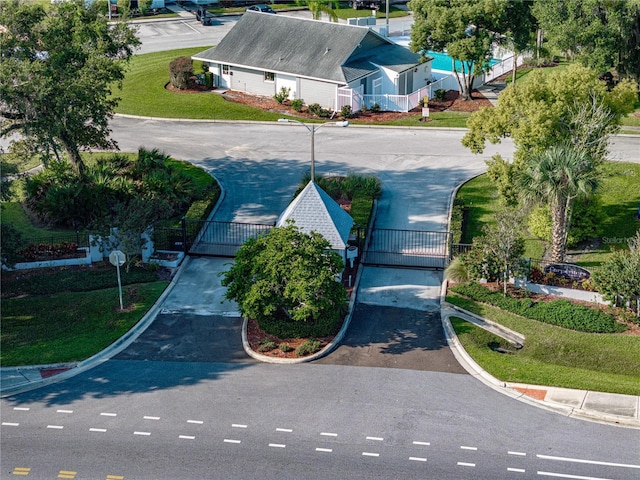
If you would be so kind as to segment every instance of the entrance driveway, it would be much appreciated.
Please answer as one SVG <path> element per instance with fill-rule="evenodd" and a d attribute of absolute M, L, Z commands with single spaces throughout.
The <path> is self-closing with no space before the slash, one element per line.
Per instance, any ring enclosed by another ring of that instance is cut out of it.
<path fill-rule="evenodd" d="M 357 302 L 348 331 L 338 349 L 314 363 L 410 369 L 465 374 L 465 370 L 459 365 L 448 346 L 441 323 L 439 298 L 442 273 L 434 271 L 368 267 L 364 268 L 358 292 Z"/>

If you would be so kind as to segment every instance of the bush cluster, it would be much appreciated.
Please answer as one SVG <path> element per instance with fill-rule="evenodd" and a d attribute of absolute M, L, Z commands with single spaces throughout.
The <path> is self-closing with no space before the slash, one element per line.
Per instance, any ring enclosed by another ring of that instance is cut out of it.
<path fill-rule="evenodd" d="M 548 302 L 535 302 L 529 298 L 520 299 L 511 297 L 504 297 L 501 292 L 494 292 L 476 283 L 453 286 L 452 291 L 468 297 L 474 300 L 486 303 L 522 316 L 531 319 L 573 330 L 591 333 L 616 333 L 626 330 L 625 326 L 617 322 L 614 317 L 596 309 L 574 304 L 566 300 L 556 300 Z"/>
<path fill-rule="evenodd" d="M 273 97 L 279 104 L 283 104 L 288 98 L 290 93 L 290 88 L 286 87 L 281 87 L 280 91 L 273 96 Z"/>
<path fill-rule="evenodd" d="M 307 111 L 311 114 L 321 118 L 327 118 L 331 116 L 331 111 L 322 107 L 319 103 L 315 103 L 308 106 Z"/>
<path fill-rule="evenodd" d="M 182 89 L 187 89 L 190 79 L 193 75 L 194 72 L 193 67 L 193 63 L 191 59 L 185 56 L 174 59 L 169 65 L 169 70 L 170 82 L 175 88 Z"/>
<path fill-rule="evenodd" d="M 319 318 L 314 322 L 309 322 L 291 321 L 283 319 L 276 319 L 272 318 L 267 321 L 260 321 L 256 319 L 259 326 L 265 333 L 281 338 L 298 338 L 325 337 L 334 334 L 339 327 L 342 318 L 336 318 L 328 315 Z"/>
<path fill-rule="evenodd" d="M 451 217 L 450 228 L 452 235 L 452 239 L 453 243 L 462 243 L 463 236 L 463 227 L 464 205 L 464 199 L 456 197 L 453 204 Z"/>
<path fill-rule="evenodd" d="M 438 101 L 442 101 L 445 100 L 446 95 L 447 91 L 445 89 L 441 88 L 439 89 L 437 89 L 434 93 L 434 99 Z"/>
<path fill-rule="evenodd" d="M 303 100 L 301 99 L 294 99 L 292 100 L 291 101 L 291 106 L 295 111 L 300 112 L 302 111 L 303 105 Z"/>
<path fill-rule="evenodd" d="M 66 242 L 63 242 L 58 244 L 32 244 L 18 252 L 21 257 L 27 262 L 48 259 L 60 259 L 74 257 L 78 251 L 78 244 Z"/>
<path fill-rule="evenodd" d="M 296 348 L 295 352 L 297 356 L 303 356 L 310 355 L 319 351 L 322 347 L 321 342 L 311 339 L 306 341 L 298 347 Z"/>

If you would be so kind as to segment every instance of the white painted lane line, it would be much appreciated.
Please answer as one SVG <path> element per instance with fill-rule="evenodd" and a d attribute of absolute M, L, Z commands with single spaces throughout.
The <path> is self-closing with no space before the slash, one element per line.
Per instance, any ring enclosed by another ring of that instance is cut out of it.
<path fill-rule="evenodd" d="M 134 431 L 134 435 L 150 436 L 151 434 L 150 432 Z"/>
<path fill-rule="evenodd" d="M 414 461 L 426 462 L 427 460 L 426 458 L 420 457 L 409 457 L 409 460 Z"/>
<path fill-rule="evenodd" d="M 195 438 L 195 436 L 179 435 L 179 439 L 185 439 L 194 440 Z"/>
<path fill-rule="evenodd" d="M 200 425 L 204 423 L 203 421 L 199 420 L 187 420 L 187 423 L 196 424 L 200 424 Z"/>
<path fill-rule="evenodd" d="M 549 472 L 538 471 L 537 474 L 543 476 L 557 477 L 562 478 L 566 478 L 580 480 L 612 480 L 606 478 L 600 477 L 580 476 L 578 475 L 564 474 Z"/>
<path fill-rule="evenodd" d="M 464 450 L 466 450 L 477 451 L 477 447 L 463 446 L 459 447 Z"/>
<path fill-rule="evenodd" d="M 241 442 L 240 440 L 230 439 L 224 439 L 224 442 L 227 443 L 240 444 Z"/>
<path fill-rule="evenodd" d="M 277 444 L 269 443 L 269 447 L 280 448 L 284 448 L 287 446 L 284 444 Z"/>
<path fill-rule="evenodd" d="M 508 451 L 509 456 L 510 455 L 519 456 L 526 456 L 526 453 L 522 452 L 512 451 Z"/>
<path fill-rule="evenodd" d="M 362 455 L 364 456 L 379 457 L 379 453 L 363 452 Z"/>
<path fill-rule="evenodd" d="M 322 436 L 326 436 L 337 437 L 338 435 L 337 433 L 325 432 L 321 432 L 320 435 Z"/>
<path fill-rule="evenodd" d="M 7 422 L 2 422 L 1 425 L 4 426 L 19 426 L 19 423 Z"/>
<path fill-rule="evenodd" d="M 101 428 L 90 428 L 89 431 L 92 432 L 100 432 L 102 433 L 107 431 L 107 429 Z"/>
<path fill-rule="evenodd" d="M 413 440 L 413 444 L 416 445 L 426 446 L 430 446 L 430 442 L 414 441 Z"/>
<path fill-rule="evenodd" d="M 520 473 L 525 473 L 525 469 L 516 468 L 512 468 L 510 467 L 506 469 L 508 470 L 506 471 Z"/>
<path fill-rule="evenodd" d="M 102 416 L 113 417 L 115 417 L 118 415 L 115 413 L 103 412 L 99 414 Z"/>
<path fill-rule="evenodd" d="M 69 414 L 73 413 L 73 410 L 72 410 L 59 409 L 55 411 L 58 413 L 64 413 Z"/>
<path fill-rule="evenodd" d="M 475 463 L 457 462 L 457 465 L 460 466 L 475 467 L 476 465 Z"/>
<path fill-rule="evenodd" d="M 14 407 L 13 410 L 18 411 L 28 411 L 31 409 L 28 407 Z"/>
<path fill-rule="evenodd" d="M 143 419 L 148 420 L 160 420 L 160 417 L 154 416 L 144 416 Z"/>
<path fill-rule="evenodd" d="M 332 449 L 326 448 L 316 448 L 315 451 L 320 452 L 332 453 Z"/>
<path fill-rule="evenodd" d="M 551 460 L 580 463 L 597 465 L 608 466 L 620 467 L 625 468 L 640 469 L 640 465 L 631 464 L 627 464 L 608 462 L 596 461 L 590 460 L 565 457 L 551 456 L 538 454 L 535 456 L 541 459 Z"/>
<path fill-rule="evenodd" d="M 276 431 L 279 432 L 291 433 L 293 431 L 292 429 L 282 428 L 276 428 Z"/>
<path fill-rule="evenodd" d="M 232 428 L 241 428 L 246 429 L 247 427 L 247 425 L 243 424 L 231 424 Z"/>
<path fill-rule="evenodd" d="M 367 436 L 366 438 L 367 440 L 378 441 L 383 441 L 383 438 L 381 437 L 375 437 Z"/>
<path fill-rule="evenodd" d="M 63 429 L 64 427 L 65 426 L 55 425 L 47 425 L 47 428 L 52 429 Z"/>

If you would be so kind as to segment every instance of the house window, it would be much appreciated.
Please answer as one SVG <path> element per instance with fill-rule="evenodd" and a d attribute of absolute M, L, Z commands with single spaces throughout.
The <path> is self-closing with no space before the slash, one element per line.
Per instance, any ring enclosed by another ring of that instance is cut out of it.
<path fill-rule="evenodd" d="M 228 75 L 229 73 L 229 65 L 222 65 L 222 74 L 224 75 Z"/>
<path fill-rule="evenodd" d="M 275 80 L 275 73 L 273 72 L 264 71 L 264 81 L 267 82 L 274 82 Z"/>

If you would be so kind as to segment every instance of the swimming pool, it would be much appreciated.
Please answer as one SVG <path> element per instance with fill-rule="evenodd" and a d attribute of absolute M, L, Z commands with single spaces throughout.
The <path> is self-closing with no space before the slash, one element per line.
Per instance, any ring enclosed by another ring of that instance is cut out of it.
<path fill-rule="evenodd" d="M 429 51 L 428 50 L 427 54 L 434 59 L 431 65 L 433 70 L 440 70 L 445 71 L 452 72 L 452 58 L 448 54 L 440 52 Z M 489 65 L 492 66 L 500 62 L 500 60 L 494 58 L 489 61 Z M 456 61 L 456 70 L 461 72 L 461 62 Z"/>

